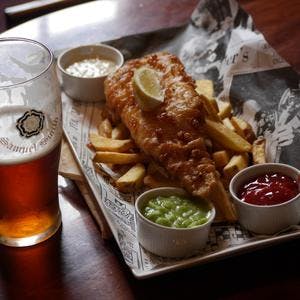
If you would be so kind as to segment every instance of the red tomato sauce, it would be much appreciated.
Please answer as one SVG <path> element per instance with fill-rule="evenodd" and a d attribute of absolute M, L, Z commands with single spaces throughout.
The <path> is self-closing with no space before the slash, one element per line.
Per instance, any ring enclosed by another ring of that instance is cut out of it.
<path fill-rule="evenodd" d="M 260 176 L 248 182 L 241 187 L 238 193 L 238 196 L 241 200 L 251 204 L 260 205 L 274 205 L 286 202 L 295 197 L 299 193 L 299 189 L 297 181 L 288 176 L 278 173 L 269 173 Z"/>

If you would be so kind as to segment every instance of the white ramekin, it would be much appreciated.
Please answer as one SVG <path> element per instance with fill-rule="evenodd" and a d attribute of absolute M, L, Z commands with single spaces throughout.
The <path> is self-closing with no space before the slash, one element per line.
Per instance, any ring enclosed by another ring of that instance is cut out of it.
<path fill-rule="evenodd" d="M 90 78 L 86 78 L 74 76 L 66 72 L 67 67 L 76 62 L 91 58 L 99 58 L 111 60 L 116 64 L 117 68 L 121 67 L 124 61 L 122 53 L 114 47 L 102 44 L 97 44 L 93 45 L 87 45 L 74 48 L 68 50 L 59 55 L 57 62 L 61 83 L 64 90 L 67 95 L 76 100 L 90 102 L 101 101 L 105 99 L 104 92 L 104 81 L 107 75 Z"/>
<path fill-rule="evenodd" d="M 237 195 L 239 190 L 242 185 L 252 179 L 254 179 L 260 175 L 271 173 L 280 173 L 289 176 L 297 181 L 299 186 L 300 171 L 293 167 L 285 164 L 275 163 L 268 163 L 264 164 L 260 164 L 252 166 L 242 170 L 233 177 L 230 183 L 229 188 L 233 201 L 237 211 L 239 223 L 248 230 L 258 234 L 274 234 L 289 227 L 289 226 L 298 224 L 300 221 L 300 194 L 286 202 L 275 205 L 255 205 L 244 202 L 239 199 Z"/>
<path fill-rule="evenodd" d="M 149 200 L 157 196 L 169 196 L 173 195 L 188 196 L 186 192 L 183 189 L 171 187 L 163 187 L 149 190 L 139 196 L 136 201 L 135 206 L 137 225 L 137 234 L 140 244 L 147 250 L 157 255 L 165 257 L 178 257 L 191 256 L 197 251 L 205 246 L 207 242 L 210 228 L 215 216 L 215 209 L 211 204 L 211 214 L 208 221 L 204 224 L 193 228 L 173 228 L 159 225 L 149 220 L 142 215 L 141 210 Z"/>

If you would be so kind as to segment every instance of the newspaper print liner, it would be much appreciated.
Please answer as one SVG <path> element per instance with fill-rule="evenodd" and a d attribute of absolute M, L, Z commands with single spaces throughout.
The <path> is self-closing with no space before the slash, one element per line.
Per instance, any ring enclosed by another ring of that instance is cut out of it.
<path fill-rule="evenodd" d="M 138 57 L 154 51 L 166 50 L 178 55 L 186 67 L 186 71 L 196 79 L 206 78 L 213 80 L 217 97 L 224 101 L 231 101 L 235 114 L 240 115 L 252 125 L 258 135 L 263 135 L 267 140 L 268 161 L 287 163 L 299 168 L 300 163 L 296 156 L 300 147 L 300 132 L 299 109 L 300 103 L 299 76 L 289 66 L 266 42 L 261 34 L 255 30 L 251 17 L 241 10 L 234 0 L 202 1 L 192 14 L 191 23 L 184 27 L 122 38 L 108 43 L 120 49 L 127 58 Z M 136 223 L 133 203 L 137 194 L 124 194 L 119 192 L 110 184 L 109 179 L 96 173 L 91 160 L 92 154 L 86 146 L 89 132 L 96 129 L 101 104 L 75 102 L 63 94 L 64 116 L 64 130 L 78 161 L 119 246 L 125 260 L 135 277 L 140 279 L 195 265 L 197 265 L 228 256 L 299 237 L 300 233 L 299 227 L 295 226 L 275 236 L 255 236 L 242 228 L 238 223 L 233 225 L 223 224 L 214 224 L 211 229 L 209 240 L 205 249 L 188 258 L 178 259 L 166 259 L 151 254 L 140 247 L 136 235 Z"/>

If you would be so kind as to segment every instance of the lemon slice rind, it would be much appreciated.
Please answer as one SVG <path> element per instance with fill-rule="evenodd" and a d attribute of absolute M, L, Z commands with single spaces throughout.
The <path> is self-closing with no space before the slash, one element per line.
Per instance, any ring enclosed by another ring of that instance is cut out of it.
<path fill-rule="evenodd" d="M 163 93 L 160 84 L 160 76 L 158 72 L 148 67 L 142 67 L 135 70 L 133 78 L 133 87 L 136 100 L 140 108 L 144 111 L 149 111 L 153 110 L 159 106 L 163 103 L 164 99 Z"/>

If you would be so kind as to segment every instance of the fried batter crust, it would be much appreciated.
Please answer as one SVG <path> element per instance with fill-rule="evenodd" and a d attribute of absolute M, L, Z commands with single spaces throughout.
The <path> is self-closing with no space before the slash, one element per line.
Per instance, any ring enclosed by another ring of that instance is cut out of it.
<path fill-rule="evenodd" d="M 177 57 L 168 53 L 162 52 L 149 55 L 142 58 L 129 61 L 121 68 L 105 80 L 105 90 L 107 107 L 114 121 L 122 121 L 128 128 L 133 139 L 143 152 L 165 168 L 171 177 L 178 181 L 182 186 L 193 195 L 208 198 L 213 188 L 217 186 L 219 179 L 213 162 L 206 149 L 204 141 L 206 134 L 203 126 L 206 113 L 204 108 L 203 99 L 196 93 L 194 82 L 191 77 L 186 74 L 183 65 Z M 145 65 L 156 70 L 161 73 L 161 87 L 164 92 L 164 103 L 154 110 L 147 112 L 141 110 L 135 100 L 132 79 L 135 69 Z"/>

